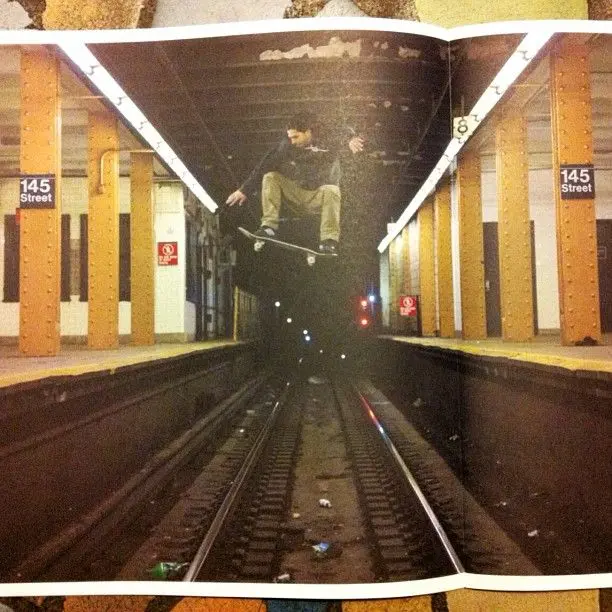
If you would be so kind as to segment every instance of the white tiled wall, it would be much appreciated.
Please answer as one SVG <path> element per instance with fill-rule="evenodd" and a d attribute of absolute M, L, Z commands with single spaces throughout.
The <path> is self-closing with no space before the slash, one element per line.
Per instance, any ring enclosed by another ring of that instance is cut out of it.
<path fill-rule="evenodd" d="M 193 334 L 195 330 L 195 313 L 192 305 L 185 302 L 185 224 L 182 186 L 178 182 L 154 186 L 154 197 L 157 214 L 155 225 L 156 241 L 177 241 L 179 245 L 179 266 L 157 267 L 156 288 L 156 333 Z M 71 241 L 80 240 L 80 215 L 87 213 L 87 178 L 64 178 L 62 180 L 62 213 L 71 215 L 70 232 Z M 87 336 L 87 303 L 79 301 L 79 295 L 72 295 L 70 302 L 61 302 L 61 336 Z M 4 214 L 15 214 L 18 200 L 18 178 L 0 179 L 0 292 L 4 291 Z M 0 301 L 0 337 L 18 337 L 19 304 Z M 129 335 L 131 326 L 131 303 L 119 302 L 119 335 Z M 130 179 L 123 176 L 120 180 L 120 213 L 130 213 Z"/>

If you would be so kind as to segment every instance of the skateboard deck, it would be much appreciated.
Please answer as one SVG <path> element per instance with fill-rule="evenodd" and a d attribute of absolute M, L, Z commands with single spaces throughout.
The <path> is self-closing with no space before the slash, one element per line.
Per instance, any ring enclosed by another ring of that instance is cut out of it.
<path fill-rule="evenodd" d="M 307 263 L 311 266 L 315 264 L 317 257 L 330 258 L 337 257 L 337 253 L 323 253 L 308 248 L 283 241 L 276 238 L 268 237 L 263 237 L 257 236 L 242 227 L 238 227 L 239 231 L 248 238 L 254 241 L 254 249 L 257 253 L 264 247 L 265 243 L 270 243 L 284 249 L 305 254 L 307 259 Z"/>

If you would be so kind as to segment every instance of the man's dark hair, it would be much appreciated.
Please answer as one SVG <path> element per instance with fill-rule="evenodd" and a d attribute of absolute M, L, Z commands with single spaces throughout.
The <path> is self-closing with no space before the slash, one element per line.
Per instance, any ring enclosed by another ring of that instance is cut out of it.
<path fill-rule="evenodd" d="M 289 119 L 286 125 L 286 129 L 294 129 L 300 132 L 304 132 L 310 128 L 313 132 L 316 130 L 318 123 L 316 115 L 312 113 L 300 113 L 295 115 Z"/>

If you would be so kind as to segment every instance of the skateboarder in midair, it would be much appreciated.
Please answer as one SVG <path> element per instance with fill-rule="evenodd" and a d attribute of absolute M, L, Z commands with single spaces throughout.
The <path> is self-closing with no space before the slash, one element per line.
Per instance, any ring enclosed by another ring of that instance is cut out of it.
<path fill-rule="evenodd" d="M 261 161 L 242 185 L 227 198 L 226 205 L 242 205 L 261 182 L 263 214 L 260 227 L 254 235 L 273 238 L 278 230 L 281 202 L 283 197 L 289 207 L 299 213 L 314 214 L 321 213 L 320 239 L 319 250 L 324 253 L 336 253 L 339 242 L 341 197 L 339 183 L 341 178 L 339 153 L 346 147 L 354 154 L 363 151 L 364 141 L 362 137 L 354 134 L 336 135 L 322 131 L 314 114 L 304 113 L 293 117 L 286 125 L 286 135 Z"/>

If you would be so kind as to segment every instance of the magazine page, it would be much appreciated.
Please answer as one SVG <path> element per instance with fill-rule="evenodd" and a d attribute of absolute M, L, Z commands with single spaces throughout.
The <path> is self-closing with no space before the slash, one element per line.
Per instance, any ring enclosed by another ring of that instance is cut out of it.
<path fill-rule="evenodd" d="M 484 295 L 487 339 L 517 356 L 521 362 L 493 362 L 501 371 L 466 371 L 463 376 L 462 403 L 464 485 L 477 496 L 497 522 L 529 558 L 541 575 L 573 575 L 605 573 L 610 577 L 612 559 L 609 546 L 598 545 L 610 537 L 608 468 L 611 459 L 610 424 L 606 416 L 608 379 L 612 358 L 608 335 L 612 328 L 609 241 L 612 218 L 610 151 L 611 135 L 606 113 L 612 94 L 612 30 L 589 22 L 590 33 L 554 33 L 544 44 L 545 29 L 532 30 L 518 41 L 513 34 L 463 38 L 451 42 L 457 68 L 453 72 L 453 117 L 465 116 L 467 123 L 478 120 L 473 142 L 460 152 L 451 193 L 459 212 L 464 204 L 460 191 L 470 187 L 461 171 L 480 161 L 481 175 Z M 526 64 L 519 79 L 502 95 L 503 67 L 510 68 L 512 60 Z M 499 100 L 487 118 L 477 106 L 489 92 Z M 584 180 L 577 186 L 563 177 L 580 166 Z M 463 293 L 461 311 L 467 318 L 474 301 Z M 588 295 L 591 303 L 579 306 L 573 300 L 576 294 Z M 461 263 L 454 269 L 462 279 Z M 466 504 L 466 523 L 472 523 Z"/>
<path fill-rule="evenodd" d="M 61 185 L 61 210 L 81 239 L 70 243 L 74 298 L 64 305 L 68 335 L 79 334 L 78 318 L 87 304 L 87 349 L 112 349 L 94 331 L 105 322 L 97 317 L 98 274 L 112 254 L 101 211 L 109 204 L 119 213 L 119 300 L 136 303 L 140 269 L 127 267 L 132 282 L 125 286 L 122 250 L 137 259 L 137 249 L 127 247 L 126 214 L 136 220 L 139 192 L 147 183 L 138 173 L 148 154 L 155 227 L 156 298 L 165 309 L 154 316 L 161 337 L 181 325 L 175 295 L 186 294 L 184 330 L 204 342 L 230 335 L 233 343 L 259 344 L 199 375 L 177 371 L 170 379 L 154 381 L 138 374 L 125 390 L 119 374 L 101 382 L 100 395 L 59 385 L 48 400 L 57 412 L 51 423 L 24 408 L 19 414 L 38 430 L 34 436 L 17 426 L 4 460 L 3 580 L 7 583 L 62 583 L 70 590 L 117 580 L 117 591 L 132 592 L 134 582 L 146 582 L 147 592 L 230 596 L 301 595 L 342 597 L 347 583 L 356 597 L 418 594 L 458 587 L 462 567 L 435 516 L 412 489 L 402 459 L 397 464 L 365 409 L 376 398 L 351 384 L 368 371 L 380 313 L 377 242 L 430 173 L 451 136 L 448 44 L 437 28 L 401 23 L 353 20 L 349 29 L 328 29 L 326 22 L 294 22 L 294 27 L 233 26 L 225 33 L 206 27 L 168 31 L 32 33 L 2 47 L 6 98 L 6 135 L 22 141 L 6 151 L 2 188 L 6 246 L 18 243 L 27 251 L 38 207 L 48 212 L 48 185 Z M 62 176 L 24 170 L 45 143 L 25 136 L 43 101 L 31 76 L 56 66 L 57 100 L 63 122 Z M 29 295 L 27 257 L 5 247 L 5 285 L 12 301 Z M 19 392 L 7 391 L 6 418 L 15 422 Z M 63 506 L 63 515 L 48 519 L 48 505 Z M 58 444 L 69 444 L 74 451 L 59 455 Z M 40 497 L 32 496 L 32 482 L 44 488 Z M 20 351 L 32 355 L 25 333 Z M 16 218 L 13 197 L 17 191 L 21 207 Z M 98 244 L 105 244 L 102 260 L 96 257 Z M 130 318 L 134 335 L 141 322 Z M 129 234 L 135 243 L 140 225 Z"/>
<path fill-rule="evenodd" d="M 511 32 L 509 24 L 452 30 L 451 53 L 453 138 L 428 182 L 437 185 L 415 197 L 381 243 L 381 286 L 387 286 L 385 322 L 392 333 L 387 344 L 395 348 L 389 363 L 380 373 L 425 441 L 433 445 L 465 486 L 462 534 L 471 574 L 469 585 L 480 588 L 550 588 L 610 583 L 610 550 L 592 540 L 609 532 L 607 470 L 610 458 L 609 425 L 605 416 L 612 354 L 607 333 L 611 328 L 608 241 L 610 182 L 608 121 L 604 118 L 610 97 L 610 24 L 567 22 L 547 31 L 544 23 L 521 34 Z M 429 484 L 442 516 L 452 523 L 452 510 L 437 482 Z M 503 558 L 504 569 L 488 567 L 478 550 Z M 589 311 L 572 300 L 577 293 L 590 297 Z M 579 186 L 563 179 L 573 170 L 584 177 Z M 514 574 L 515 579 L 482 579 L 481 574 Z M 584 257 L 576 272 L 574 259 L 584 247 Z M 515 548 L 507 547 L 495 534 L 507 536 Z M 521 581 L 518 575 L 541 577 Z"/>
<path fill-rule="evenodd" d="M 193 174 L 202 169 L 204 178 L 197 182 L 205 186 L 205 195 L 198 193 L 195 183 L 188 184 L 191 194 L 183 192 L 184 204 L 189 214 L 183 242 L 178 243 L 195 256 L 184 260 L 186 302 L 197 302 L 197 275 L 189 277 L 199 267 L 195 248 L 200 237 L 191 225 L 218 223 L 219 236 L 231 241 L 228 258 L 236 261 L 230 282 L 244 291 L 233 299 L 248 311 L 252 308 L 252 296 L 262 297 L 261 285 L 270 310 L 259 320 L 265 324 L 258 331 L 265 339 L 274 358 L 266 362 L 278 361 L 294 370 L 296 385 L 301 384 L 307 389 L 302 426 L 314 435 L 308 443 L 303 437 L 298 453 L 327 468 L 316 470 L 306 464 L 299 478 L 314 479 L 318 498 L 310 515 L 299 510 L 313 500 L 291 497 L 289 526 L 283 523 L 284 538 L 292 537 L 294 541 L 282 544 L 290 564 L 289 571 L 280 570 L 273 578 L 292 581 L 290 590 L 277 583 L 268 587 L 246 585 L 245 596 L 336 599 L 404 596 L 460 587 L 533 589 L 605 586 L 605 577 L 581 582 L 503 580 L 488 582 L 472 576 L 466 580 L 430 580 L 422 574 L 408 585 L 402 576 L 387 578 L 390 582 L 378 585 L 376 573 L 365 575 L 351 548 L 364 537 L 353 527 L 359 523 L 352 515 L 342 522 L 338 506 L 344 509 L 353 499 L 364 499 L 363 482 L 355 490 L 356 498 L 343 489 L 346 480 L 356 480 L 355 476 L 333 471 L 357 461 L 350 448 L 346 454 L 334 441 L 341 429 L 320 406 L 331 379 L 341 374 L 358 380 L 362 402 L 379 418 L 378 426 L 386 430 L 392 408 L 390 399 L 409 419 L 398 424 L 400 433 L 431 460 L 418 480 L 425 491 L 433 482 L 443 480 L 447 489 L 433 501 L 436 517 L 443 516 L 450 538 L 469 548 L 477 528 L 480 542 L 459 564 L 451 562 L 453 572 L 432 573 L 436 575 L 471 573 L 539 576 L 551 574 L 591 574 L 609 572 L 606 549 L 594 553 L 588 534 L 595 528 L 605 531 L 605 496 L 597 497 L 599 482 L 605 478 L 601 469 L 608 461 L 603 459 L 587 473 L 576 466 L 577 475 L 567 470 L 567 456 L 560 451 L 550 452 L 546 462 L 538 463 L 538 448 L 552 448 L 557 438 L 544 427 L 548 419 L 571 420 L 570 409 L 576 405 L 546 387 L 544 394 L 525 399 L 526 389 L 505 383 L 493 394 L 503 399 L 517 393 L 515 400 L 524 409 L 513 427 L 513 416 L 503 412 L 512 408 L 502 401 L 494 412 L 489 409 L 475 381 L 481 376 L 464 370 L 458 359 L 446 375 L 442 367 L 437 373 L 443 379 L 429 378 L 429 390 L 420 386 L 419 371 L 433 376 L 434 369 L 426 360 L 415 365 L 389 349 L 387 339 L 379 345 L 363 340 L 382 334 L 411 338 L 437 335 L 434 322 L 433 334 L 423 330 L 423 320 L 415 328 L 399 314 L 398 298 L 406 293 L 421 293 L 423 285 L 420 250 L 402 250 L 394 240 L 388 246 L 388 259 L 378 257 L 374 248 L 387 231 L 396 231 L 396 223 L 444 154 L 453 137 L 463 138 L 456 120 L 454 126 L 447 118 L 465 119 L 482 155 L 483 173 L 483 223 L 495 222 L 494 182 L 490 163 L 496 151 L 484 131 L 493 129 L 493 117 L 477 126 L 469 124 L 470 111 L 525 37 L 521 29 L 484 37 L 479 33 L 453 41 L 450 48 L 438 32 L 393 32 L 394 26 L 377 24 L 376 30 L 356 27 L 331 29 L 323 28 L 271 33 L 265 28 L 238 28 L 233 36 L 188 36 L 189 40 L 143 41 L 118 44 L 92 40 L 87 48 L 137 105 L 175 153 L 180 151 L 180 159 Z M 340 237 L 338 254 L 331 253 L 329 261 L 317 250 L 323 233 L 283 214 L 278 221 L 293 245 L 315 247 L 315 264 L 311 266 L 306 253 L 285 253 L 278 244 L 269 243 L 262 252 L 253 252 L 253 244 L 237 229 L 257 230 L 265 213 L 260 203 L 263 173 L 250 177 L 265 153 L 273 148 L 278 140 L 271 137 L 294 130 L 300 134 L 304 126 L 290 127 L 285 123 L 304 113 L 290 113 L 287 106 L 305 105 L 317 115 L 316 130 L 334 132 L 339 141 L 345 140 L 347 148 L 340 157 L 342 177 L 338 186 L 341 197 Z M 90 560 L 76 572 L 69 561 L 60 571 L 62 583 L 56 591 L 56 578 L 43 578 L 51 581 L 48 593 L 108 593 L 113 592 L 187 594 L 241 595 L 242 580 L 227 590 L 223 580 L 216 576 L 194 590 L 169 586 L 185 569 L 184 561 L 160 560 L 158 553 L 143 541 L 142 556 L 159 562 L 146 566 L 146 576 L 128 575 L 108 577 L 120 560 Z M 67 43 L 57 55 L 64 59 L 61 76 L 70 131 L 66 133 L 65 156 L 76 191 L 86 198 L 83 164 L 83 139 L 87 129 L 84 117 L 104 111 L 94 100 L 101 92 L 79 69 L 77 61 Z M 581 416 L 574 426 L 593 430 L 583 437 L 594 445 L 596 456 L 605 457 L 607 450 L 600 384 L 592 394 L 596 399 L 586 408 L 579 408 Z M 181 175 L 170 165 L 171 159 L 155 162 L 154 171 L 158 185 L 156 222 L 166 223 L 173 210 L 170 198 L 179 198 L 177 190 L 172 196 L 172 181 Z M 119 171 L 129 175 L 129 158 L 157 145 L 150 141 L 145 144 L 132 125 L 119 127 Z M 523 87 L 539 89 L 539 94 L 523 103 L 534 110 L 528 124 L 540 148 L 547 128 L 541 125 L 547 81 L 525 81 Z M 236 330 L 251 335 L 250 322 L 234 321 L 226 314 L 224 319 L 213 316 L 215 331 L 204 319 L 201 324 L 211 338 L 225 334 L 236 336 Z M 593 74 L 605 74 L 605 36 L 590 35 L 581 40 L 593 53 L 597 67 Z M 537 296 L 546 303 L 555 302 L 542 288 L 549 285 L 541 281 L 533 291 L 535 316 L 544 322 L 538 327 L 547 328 L 546 317 L 553 318 L 554 304 L 547 310 L 542 308 Z M 543 248 L 545 255 L 555 248 L 541 238 L 550 226 L 550 210 L 542 210 L 535 222 L 534 248 Z M 75 231 L 85 242 L 87 233 L 83 204 L 71 208 L 62 202 L 62 211 L 80 219 Z M 406 222 L 403 238 L 418 244 L 425 218 L 419 211 L 417 228 L 413 218 Z M 406 546 L 396 544 L 382 551 L 397 565 L 406 569 Z M 597 76 L 595 100 L 603 100 L 604 108 L 595 106 L 594 117 L 605 116 L 606 77 Z M 605 147 L 595 147 L 597 185 L 605 184 Z M 108 588 L 108 581 L 147 580 L 151 578 L 166 581 L 161 591 L 158 582 L 153 585 L 140 583 L 124 591 L 123 585 Z M 244 544 L 244 535 L 232 533 L 223 540 L 222 566 L 226 564 L 233 537 Z M 288 326 L 299 322 L 304 329 L 298 330 L 299 346 L 291 335 L 271 326 L 283 323 Z M 157 247 L 176 244 L 173 234 L 158 230 Z M 393 74 L 399 66 L 421 66 L 410 78 Z M 535 61 L 523 78 L 542 78 L 542 67 Z M 593 125 L 598 142 L 605 142 L 605 119 Z M 341 537 L 335 541 L 327 532 L 315 542 L 310 532 L 328 528 Z M 580 503 L 587 498 L 591 522 L 584 526 Z M 536 148 L 537 170 L 546 170 L 544 157 L 548 152 Z M 598 224 L 608 218 L 598 190 Z M 557 519 L 545 533 L 540 525 L 548 518 L 549 507 Z M 448 184 L 453 216 L 458 214 L 457 195 Z M 350 590 L 323 587 L 319 594 L 313 585 L 350 584 Z M 214 222 L 207 220 L 206 204 L 219 207 Z M 407 266 L 410 270 L 408 285 L 398 287 L 400 268 L 404 275 Z M 444 396 L 452 399 L 443 415 L 435 406 Z M 7 480 L 11 489 L 8 499 L 12 502 L 20 489 L 14 485 L 17 478 Z M 568 497 L 566 489 L 576 477 L 582 486 Z M 247 202 L 226 203 L 238 191 L 247 196 Z M 339 348 L 340 366 L 327 360 L 327 355 Z M 558 473 L 560 464 L 567 475 L 562 479 L 546 480 L 545 476 Z M 23 532 L 26 547 L 42 535 Z M 13 204 L 4 212 L 11 218 L 4 223 L 17 223 Z M 330 483 L 340 486 L 338 502 L 331 498 Z M 571 447 L 575 455 L 585 453 L 579 439 Z M 460 269 L 451 281 L 460 295 Z M 254 558 L 266 553 L 266 544 L 259 542 Z M 212 277 L 224 277 L 223 267 L 209 270 Z M 304 346 L 316 347 L 326 358 L 318 357 L 313 349 L 304 355 Z M 15 227 L 5 225 L 5 242 L 8 235 L 15 237 Z M 237 427 L 237 436 L 250 435 L 249 427 Z M 449 491 L 458 493 L 459 504 L 449 502 Z M 60 47 L 59 40 L 41 39 L 45 44 Z M 307 555 L 314 568 L 309 575 L 304 562 Z M 16 189 L 6 186 L 4 204 Z M 461 322 L 461 305 L 455 304 L 456 321 Z M 164 531 L 153 527 L 147 518 L 144 531 Z M 33 556 L 38 558 L 43 547 L 33 544 Z M 544 266 L 538 268 L 538 275 L 550 275 L 551 271 Z M 17 166 L 10 177 L 17 186 L 19 171 Z M 599 363 L 609 360 L 609 354 L 596 347 L 602 356 Z M 80 581 L 99 580 L 81 590 Z M 364 565 L 379 571 L 382 566 L 368 561 Z M 365 532 L 371 532 L 374 521 L 370 516 Z M 63 189 L 70 193 L 69 181 L 63 179 Z M 8 75 L 14 62 L 9 58 L 6 63 Z M 504 417 L 501 428 L 495 419 L 501 413 Z M 220 313 L 223 307 L 218 303 L 210 308 Z M 20 513 L 16 505 L 8 515 L 15 516 Z M 450 242 L 456 250 L 459 242 L 456 236 Z M 362 592 L 353 583 L 368 584 Z M 440 467 L 447 472 L 437 471 L 432 479 L 431 470 Z M 69 506 L 66 518 L 78 511 Z M 560 34 L 543 53 L 561 40 Z M 74 292 L 78 300 L 84 297 L 82 290 Z M 372 367 L 373 356 L 380 360 L 377 367 Z M 454 172 L 451 166 L 441 183 Z M 127 573 L 140 563 L 136 558 Z M 308 590 L 299 590 L 302 582 L 308 585 Z M 394 497 L 385 489 L 387 502 Z M 101 574 L 86 575 L 92 568 Z M 277 123 L 279 114 L 284 120 L 283 126 Z M 163 254 L 156 252 L 158 266 Z M 453 331 L 461 334 L 460 322 Z M 423 554 L 424 546 L 418 545 L 419 555 Z M 559 548 L 568 552 L 559 558 Z M 292 312 L 284 311 L 288 304 L 292 305 Z M 14 529 L 12 524 L 7 527 L 7 535 Z M 142 65 L 146 66 L 146 80 L 143 76 Z M 264 77 L 257 69 L 264 65 Z M 38 583 L 33 591 L 42 593 Z M 198 83 L 192 92 L 192 79 Z M 11 587 L 15 584 L 10 577 L 7 582 Z M 309 517 L 314 523 L 303 525 Z M 334 391 L 336 396 L 342 396 L 343 391 Z M 342 313 L 336 306 L 343 302 Z M 99 186 L 104 190 L 104 182 L 101 178 Z M 13 543 L 6 549 L 16 550 Z M 297 224 L 291 234 L 291 223 Z M 70 521 L 64 522 L 70 532 Z M 172 262 L 172 252 L 166 262 Z M 335 62 L 342 66 L 329 67 Z"/>

